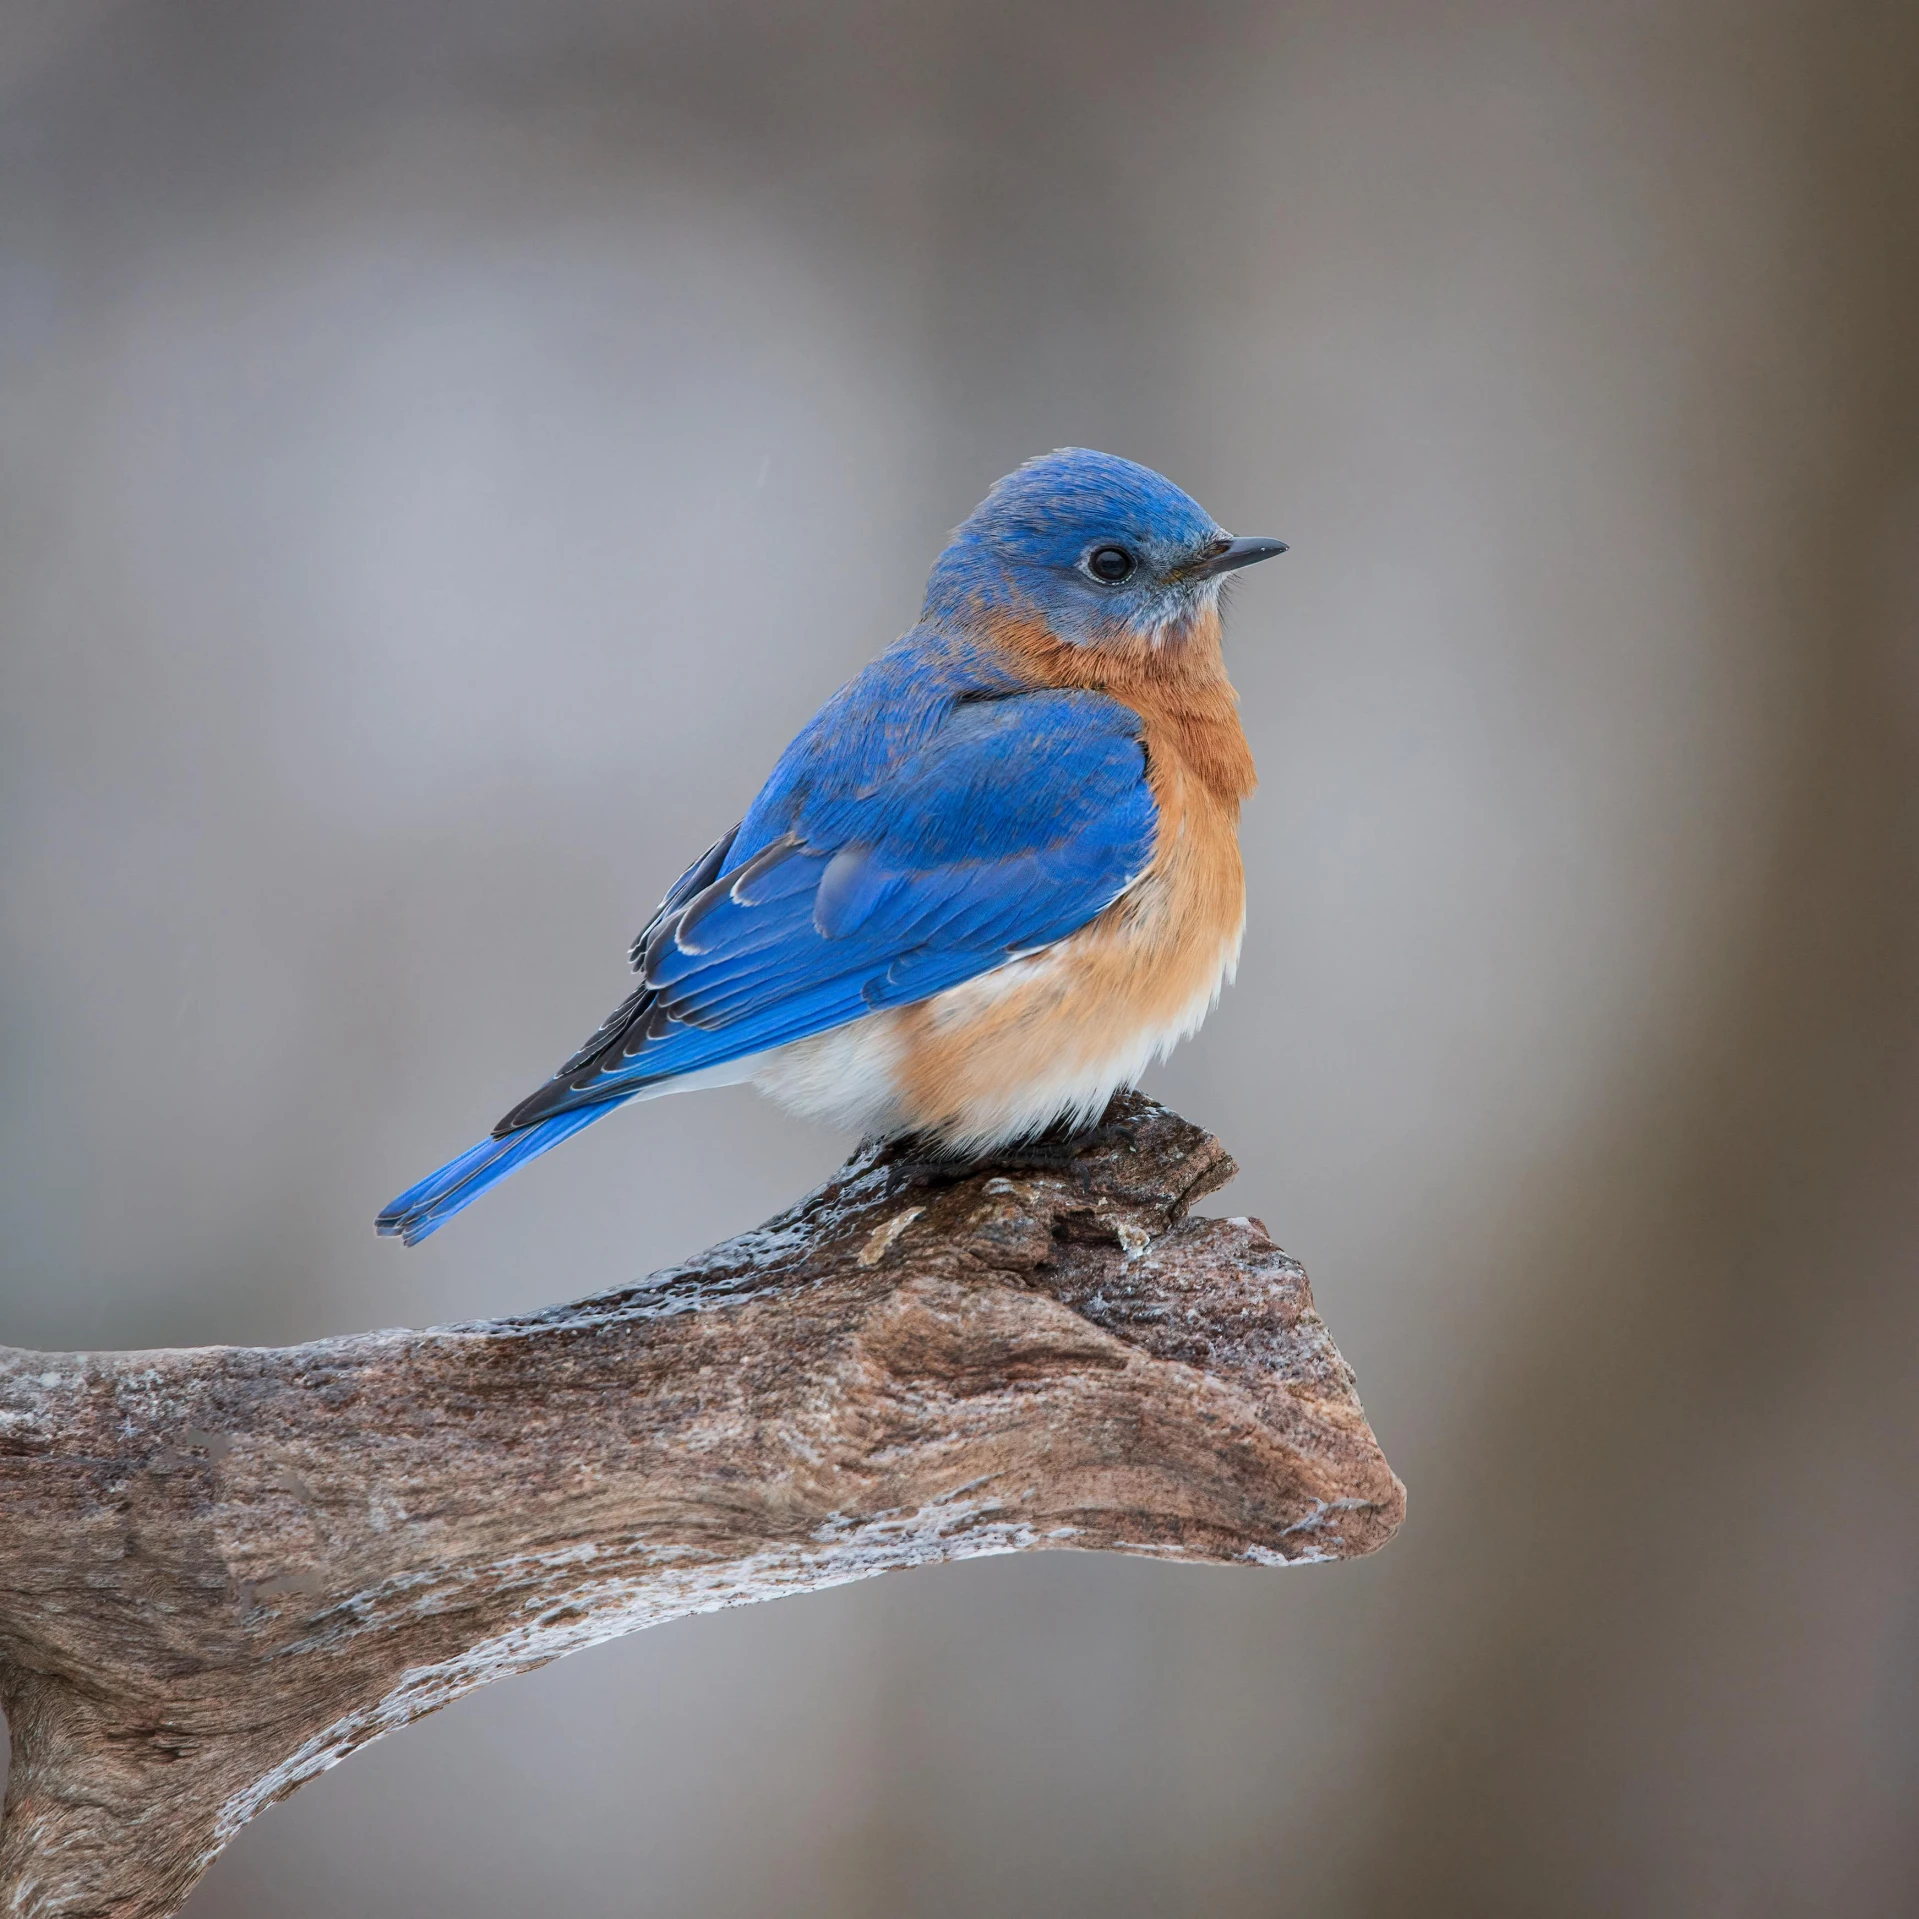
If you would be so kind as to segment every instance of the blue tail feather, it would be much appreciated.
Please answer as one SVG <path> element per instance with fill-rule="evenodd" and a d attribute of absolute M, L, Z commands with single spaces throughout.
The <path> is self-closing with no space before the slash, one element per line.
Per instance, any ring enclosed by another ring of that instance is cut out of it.
<path fill-rule="evenodd" d="M 401 1194 L 376 1218 L 376 1232 L 386 1236 L 398 1235 L 407 1246 L 418 1244 L 510 1172 L 546 1152 L 625 1102 L 615 1099 L 569 1110 L 506 1136 L 485 1139 Z"/>

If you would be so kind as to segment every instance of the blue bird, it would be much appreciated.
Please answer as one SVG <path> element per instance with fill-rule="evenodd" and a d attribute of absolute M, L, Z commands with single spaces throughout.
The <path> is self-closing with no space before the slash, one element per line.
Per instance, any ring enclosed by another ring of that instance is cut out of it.
<path fill-rule="evenodd" d="M 1101 1114 L 1111 1096 L 1198 1027 L 1235 968 L 1245 916 L 1237 817 L 1256 776 L 1222 658 L 1219 592 L 1227 574 L 1286 550 L 1280 541 L 1229 537 L 1197 503 L 1155 471 L 1101 452 L 1063 448 L 1004 477 L 954 534 L 932 570 L 919 623 L 831 699 L 785 751 L 744 817 L 678 879 L 630 950 L 638 987 L 583 1047 L 477 1145 L 402 1194 L 377 1218 L 377 1230 L 415 1245 L 504 1176 L 630 1100 L 748 1080 L 797 1112 L 869 1134 L 916 1133 L 947 1149 L 972 1153 Z"/>

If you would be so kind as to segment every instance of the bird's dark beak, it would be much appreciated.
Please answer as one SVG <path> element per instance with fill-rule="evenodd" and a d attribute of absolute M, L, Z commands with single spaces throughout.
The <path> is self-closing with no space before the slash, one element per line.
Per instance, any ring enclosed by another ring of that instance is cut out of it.
<path fill-rule="evenodd" d="M 1217 539 L 1199 561 L 1186 570 L 1186 577 L 1196 579 L 1211 578 L 1267 560 L 1288 550 L 1286 543 L 1275 539 L 1247 537 Z"/>

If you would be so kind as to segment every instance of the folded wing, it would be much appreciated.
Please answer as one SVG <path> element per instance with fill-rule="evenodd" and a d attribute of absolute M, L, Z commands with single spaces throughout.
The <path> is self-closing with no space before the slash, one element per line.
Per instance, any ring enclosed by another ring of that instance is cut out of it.
<path fill-rule="evenodd" d="M 1097 693 L 1044 691 L 958 702 L 931 733 L 900 758 L 861 777 L 790 778 L 763 796 L 745 822 L 684 875 L 633 949 L 640 987 L 552 1081 L 501 1120 L 496 1137 L 630 1095 L 661 1081 L 735 1061 L 883 1009 L 925 998 L 1072 933 L 1125 893 L 1150 863 L 1156 823 L 1137 714 Z"/>

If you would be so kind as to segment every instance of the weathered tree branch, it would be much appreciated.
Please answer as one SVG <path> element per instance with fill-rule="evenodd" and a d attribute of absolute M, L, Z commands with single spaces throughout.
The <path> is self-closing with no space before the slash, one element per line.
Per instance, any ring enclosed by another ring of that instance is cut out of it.
<path fill-rule="evenodd" d="M 965 1555 L 1063 1545 L 1265 1565 L 1360 1555 L 1390 1537 L 1404 1504 L 1299 1269 L 1253 1221 L 1190 1218 L 1186 1207 L 1234 1172 L 1220 1144 L 1149 1101 L 1123 1095 L 1092 1139 L 963 1171 L 868 1148 L 792 1212 L 647 1283 L 521 1318 L 420 1332 L 390 1331 L 284 1349 L 52 1355 L 0 1350 L 0 1676 L 14 1754 L 0 1846 L 0 1894 L 12 1915 L 168 1915 L 246 1819 L 359 1746 L 479 1685 L 631 1629 L 685 1614 Z"/>

